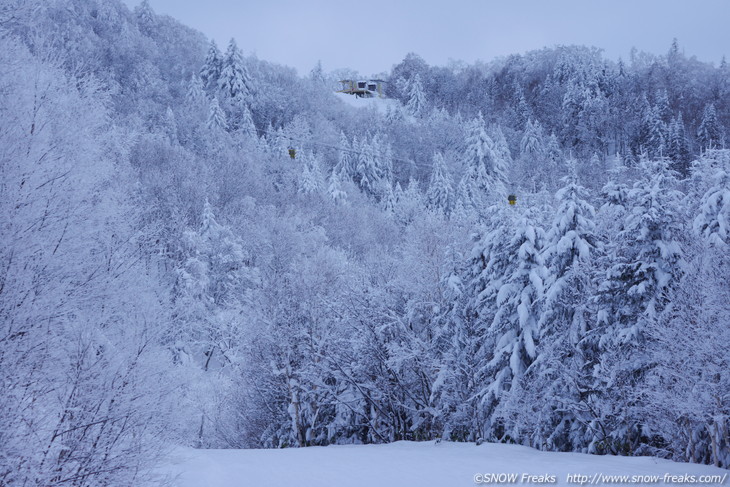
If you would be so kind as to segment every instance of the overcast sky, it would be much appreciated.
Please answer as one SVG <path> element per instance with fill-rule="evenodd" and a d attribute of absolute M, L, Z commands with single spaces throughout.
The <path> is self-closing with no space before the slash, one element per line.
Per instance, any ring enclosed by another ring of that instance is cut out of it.
<path fill-rule="evenodd" d="M 410 52 L 416 52 L 431 65 L 446 65 L 450 59 L 473 62 L 560 44 L 592 45 L 604 49 L 608 57 L 628 59 L 632 47 L 655 54 L 666 53 L 674 37 L 678 38 L 680 47 L 685 53 L 716 64 L 730 49 L 730 0 L 609 0 L 603 1 L 581 0 L 377 0 L 206 0 L 149 0 L 154 11 L 169 15 L 215 39 L 223 50 L 231 37 L 235 37 L 245 54 L 255 54 L 262 59 L 290 66 L 306 75 L 319 59 L 326 71 L 349 67 L 365 75 L 387 72 Z M 124 0 L 131 7 L 141 0 Z"/>

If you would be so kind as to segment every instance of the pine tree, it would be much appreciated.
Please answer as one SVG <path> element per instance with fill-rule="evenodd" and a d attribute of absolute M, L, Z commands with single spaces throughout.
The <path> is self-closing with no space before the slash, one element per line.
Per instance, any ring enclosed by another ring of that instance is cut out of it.
<path fill-rule="evenodd" d="M 163 123 L 163 127 L 164 131 L 171 143 L 177 143 L 177 123 L 175 115 L 173 110 L 168 106 L 165 112 L 165 117 Z"/>
<path fill-rule="evenodd" d="M 545 163 L 545 147 L 542 127 L 538 121 L 527 120 L 525 131 L 520 143 L 520 160 L 519 169 L 521 173 L 517 179 L 528 182 L 527 186 L 534 191 L 540 186 L 545 186 L 548 182 L 552 175 L 547 170 L 547 166 Z"/>
<path fill-rule="evenodd" d="M 563 163 L 563 156 L 561 148 L 557 138 L 553 132 L 548 139 L 546 146 L 545 164 L 547 173 L 551 175 L 551 179 L 555 179 L 555 176 L 561 171 Z"/>
<path fill-rule="evenodd" d="M 221 65 L 222 66 L 218 82 L 218 87 L 225 95 L 231 99 L 237 99 L 247 103 L 250 96 L 251 90 L 251 82 L 244 63 L 241 51 L 238 48 L 235 39 L 231 39 Z"/>
<path fill-rule="evenodd" d="M 450 345 L 447 349 L 444 359 L 446 367 L 440 377 L 444 384 L 441 392 L 446 412 L 444 436 L 459 441 L 473 441 L 488 438 L 490 432 L 489 423 L 493 411 L 485 407 L 482 398 L 484 385 L 492 383 L 493 379 L 487 367 L 492 357 L 495 346 L 494 338 L 487 335 L 496 313 L 496 296 L 505 279 L 509 262 L 505 243 L 510 237 L 509 233 L 512 217 L 503 207 L 500 211 L 490 214 L 489 228 L 481 228 L 475 237 L 470 257 L 465 267 L 452 275 L 446 288 L 452 302 L 451 308 L 448 313 Z M 459 210 L 459 201 L 453 213 L 454 218 Z M 495 404 L 490 403 L 492 410 Z"/>
<path fill-rule="evenodd" d="M 546 281 L 545 310 L 541 322 L 541 334 L 548 336 L 560 336 L 564 339 L 570 332 L 570 342 L 575 345 L 585 333 L 588 327 L 586 309 L 590 284 L 588 280 L 591 258 L 597 243 L 594 220 L 595 210 L 587 201 L 587 191 L 568 176 L 566 185 L 555 195 L 560 202 L 553 225 L 547 235 L 543 256 L 549 271 L 550 278 Z M 562 330 L 562 326 L 569 329 Z"/>
<path fill-rule="evenodd" d="M 502 198 L 506 193 L 505 187 L 506 177 L 506 163 L 497 156 L 493 150 L 494 143 L 487 133 L 481 113 L 471 124 L 466 144 L 465 157 L 465 172 L 459 184 L 458 197 L 462 199 L 462 204 L 478 209 L 482 207 L 487 198 L 493 200 Z"/>
<path fill-rule="evenodd" d="M 537 121 L 528 120 L 525 129 L 523 136 L 520 142 L 521 157 L 526 158 L 530 158 L 534 160 L 541 160 L 545 152 L 545 146 L 543 138 L 543 132 L 541 124 Z"/>
<path fill-rule="evenodd" d="M 686 136 L 682 114 L 680 113 L 677 118 L 672 120 L 669 129 L 669 138 L 666 156 L 672 161 L 672 168 L 685 177 L 689 175 L 690 168 L 691 154 L 689 148 L 689 143 Z"/>
<path fill-rule="evenodd" d="M 309 154 L 305 154 L 304 158 L 304 166 L 301 175 L 299 187 L 299 191 L 304 194 L 314 194 L 320 192 L 323 185 L 323 181 L 319 161 L 316 155 Z"/>
<path fill-rule="evenodd" d="M 511 385 L 520 379 L 528 368 L 538 357 L 540 306 L 546 272 L 541 254 L 544 232 L 537 226 L 529 212 L 511 219 L 511 227 L 504 236 L 497 232 L 489 237 L 505 238 L 506 240 L 480 243 L 486 250 L 479 253 L 485 257 L 479 281 L 488 283 L 479 294 L 477 307 L 479 315 L 491 321 L 485 333 L 485 342 L 490 348 L 489 361 L 484 363 L 485 372 L 488 378 L 479 394 L 484 412 L 488 419 L 484 432 L 484 438 L 500 440 L 512 432 L 505 431 L 502 419 L 493 413 L 510 392 Z M 509 218 L 502 220 L 503 224 L 509 222 Z"/>
<path fill-rule="evenodd" d="M 502 130 L 501 126 L 498 125 L 492 129 L 492 139 L 494 143 L 493 150 L 497 157 L 505 166 L 505 170 L 512 165 L 513 161 L 509 146 Z"/>
<path fill-rule="evenodd" d="M 221 108 L 218 101 L 217 97 L 214 97 L 210 103 L 209 114 L 207 124 L 208 128 L 211 129 L 226 131 L 228 127 L 225 114 Z"/>
<path fill-rule="evenodd" d="M 665 124 L 669 123 L 671 118 L 672 113 L 666 88 L 658 91 L 655 97 L 655 105 L 658 118 Z"/>
<path fill-rule="evenodd" d="M 218 86 L 218 81 L 221 74 L 222 66 L 223 62 L 222 55 L 214 40 L 211 40 L 205 60 L 200 72 L 200 78 L 203 84 L 206 89 L 211 89 Z"/>
<path fill-rule="evenodd" d="M 597 296 L 598 318 L 595 332 L 600 353 L 600 366 L 596 368 L 595 391 L 601 391 L 597 397 L 600 408 L 595 419 L 607 436 L 594 438 L 591 444 L 600 451 L 597 445 L 609 452 L 618 453 L 625 441 L 638 441 L 642 434 L 640 416 L 643 405 L 637 385 L 642 383 L 651 361 L 646 352 L 646 329 L 656 325 L 676 289 L 683 272 L 684 260 L 681 243 L 682 217 L 679 211 L 681 195 L 676 189 L 676 180 L 664 161 L 644 161 L 640 164 L 643 175 L 628 194 L 626 216 L 617 238 L 607 250 L 608 268 L 602 277 Z"/>
<path fill-rule="evenodd" d="M 694 230 L 711 244 L 721 249 L 727 249 L 730 244 L 730 176 L 724 167 L 716 172 L 714 178 L 716 183 L 706 193 L 702 199 L 700 210 L 700 214 L 694 220 Z"/>
<path fill-rule="evenodd" d="M 590 418 L 586 416 L 583 396 L 592 383 L 590 374 L 596 359 L 595 353 L 586 337 L 591 325 L 589 299 L 592 295 L 592 262 L 597 240 L 593 221 L 594 209 L 586 200 L 587 191 L 568 176 L 567 183 L 556 195 L 560 203 L 553 225 L 547 234 L 542 255 L 548 270 L 539 328 L 540 341 L 538 348 L 539 361 L 512 390 L 509 403 L 502 409 L 512 428 L 527 435 L 531 446 L 571 452 L 582 444 L 583 426 Z"/>
<path fill-rule="evenodd" d="M 185 98 L 191 105 L 195 105 L 199 103 L 205 99 L 205 94 L 204 90 L 203 83 L 200 77 L 195 74 L 192 74 L 190 81 L 188 85 Z"/>
<path fill-rule="evenodd" d="M 249 137 L 257 137 L 258 133 L 255 125 L 250 111 L 247 106 L 243 105 L 241 109 L 241 115 L 237 130 L 240 133 L 245 135 Z"/>
<path fill-rule="evenodd" d="M 340 176 L 341 180 L 351 180 L 355 174 L 354 160 L 353 153 L 353 148 L 344 132 L 341 131 L 338 147 L 338 161 L 334 169 Z"/>
<path fill-rule="evenodd" d="M 408 101 L 406 105 L 406 108 L 409 114 L 418 118 L 426 115 L 426 97 L 423 90 L 423 86 L 421 82 L 420 76 L 417 72 L 414 77 L 410 81 L 408 85 Z"/>
<path fill-rule="evenodd" d="M 702 120 L 698 130 L 697 136 L 702 148 L 705 150 L 717 148 L 721 139 L 721 133 L 717 118 L 716 110 L 714 104 L 711 103 L 705 106 Z"/>
<path fill-rule="evenodd" d="M 342 188 L 340 177 L 340 173 L 334 167 L 329 178 L 328 193 L 331 199 L 337 204 L 344 204 L 347 200 L 347 194 Z"/>
<path fill-rule="evenodd" d="M 441 153 L 435 153 L 433 160 L 433 164 L 430 182 L 427 197 L 427 206 L 432 209 L 437 209 L 446 213 L 450 212 L 453 198 L 453 187 L 450 175 L 446 166 L 444 158 Z"/>
<path fill-rule="evenodd" d="M 647 116 L 646 124 L 647 122 L 649 127 L 648 134 L 647 147 L 648 155 L 653 158 L 665 157 L 667 150 L 667 127 L 660 115 L 659 107 L 654 105 Z"/>
<path fill-rule="evenodd" d="M 156 25 L 157 21 L 156 15 L 150 5 L 148 0 L 143 0 L 135 9 L 135 14 L 141 28 L 145 33 L 149 34 L 152 28 Z"/>

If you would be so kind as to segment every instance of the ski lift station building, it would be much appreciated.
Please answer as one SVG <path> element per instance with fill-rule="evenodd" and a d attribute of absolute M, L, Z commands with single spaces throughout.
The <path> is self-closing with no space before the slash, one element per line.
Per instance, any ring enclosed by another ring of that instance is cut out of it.
<path fill-rule="evenodd" d="M 384 98 L 383 87 L 384 80 L 376 79 L 362 79 L 358 80 L 347 79 L 339 81 L 342 85 L 342 89 L 337 91 L 340 93 L 344 93 L 354 95 L 357 97 L 373 98 L 372 97 Z"/>

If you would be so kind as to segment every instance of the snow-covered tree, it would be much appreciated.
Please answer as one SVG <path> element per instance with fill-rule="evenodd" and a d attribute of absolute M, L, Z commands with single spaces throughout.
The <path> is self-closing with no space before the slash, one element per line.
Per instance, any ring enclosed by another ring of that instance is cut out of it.
<path fill-rule="evenodd" d="M 195 74 L 193 74 L 188 84 L 186 95 L 186 99 L 189 103 L 194 104 L 200 103 L 201 101 L 205 99 L 205 95 L 203 83 L 200 77 Z"/>
<path fill-rule="evenodd" d="M 330 175 L 328 189 L 328 193 L 331 199 L 337 204 L 343 204 L 347 199 L 347 194 L 342 188 L 342 183 L 340 173 L 334 168 Z"/>
<path fill-rule="evenodd" d="M 609 451 L 618 452 L 625 447 L 624 441 L 638 441 L 643 433 L 639 419 L 642 405 L 639 389 L 634 389 L 643 379 L 653 359 L 646 353 L 647 328 L 655 325 L 670 302 L 684 271 L 684 256 L 681 243 L 682 217 L 679 208 L 681 193 L 674 188 L 676 181 L 665 160 L 653 161 L 642 161 L 643 176 L 628 193 L 627 213 L 617 240 L 608 248 L 609 264 L 598 290 L 598 325 L 595 333 L 601 336 L 597 343 L 601 353 L 596 389 L 601 391 L 602 412 L 597 415 L 596 421 L 604 431 L 609 431 L 608 437 L 594 439 Z"/>
<path fill-rule="evenodd" d="M 251 94 L 251 81 L 244 63 L 241 51 L 237 46 L 235 39 L 231 39 L 221 63 L 221 70 L 217 81 L 218 87 L 225 95 L 231 99 L 237 99 L 243 102 L 248 102 Z"/>
<path fill-rule="evenodd" d="M 542 253 L 547 270 L 541 316 L 539 322 L 539 345 L 536 350 L 539 357 L 513 389 L 508 402 L 501 411 L 516 435 L 527 436 L 530 446 L 568 451 L 576 449 L 582 442 L 583 426 L 588 419 L 584 411 L 585 391 L 590 390 L 591 380 L 590 373 L 597 357 L 586 339 L 592 321 L 589 306 L 590 298 L 593 294 L 592 269 L 597 240 L 595 234 L 594 209 L 586 200 L 588 192 L 571 178 L 567 178 L 567 184 L 555 195 L 560 203 L 551 228 L 547 233 Z"/>
<path fill-rule="evenodd" d="M 208 89 L 215 87 L 217 88 L 220 75 L 223 68 L 223 56 L 214 40 L 211 40 L 204 63 L 199 74 L 204 87 Z"/>
<path fill-rule="evenodd" d="M 689 145 L 686 135 L 684 123 L 681 112 L 676 119 L 673 119 L 669 127 L 669 130 L 666 155 L 673 163 L 673 168 L 681 175 L 686 177 L 689 173 L 691 156 Z"/>
<path fill-rule="evenodd" d="M 408 100 L 406 104 L 406 109 L 411 116 L 420 117 L 426 115 L 426 98 L 420 76 L 417 72 L 414 77 L 408 82 L 408 93 L 407 91 Z"/>
<path fill-rule="evenodd" d="M 338 161 L 335 169 L 344 180 L 351 180 L 355 174 L 356 171 L 353 151 L 353 147 L 350 143 L 346 135 L 341 130 L 338 147 Z"/>
<path fill-rule="evenodd" d="M 493 201 L 501 198 L 505 195 L 506 171 L 505 163 L 493 150 L 494 143 L 487 133 L 482 116 L 480 114 L 470 125 L 464 156 L 465 160 L 465 171 L 459 184 L 457 197 L 461 199 L 463 204 L 476 208 L 482 207 L 486 201 Z"/>
<path fill-rule="evenodd" d="M 223 131 L 227 130 L 228 126 L 225 113 L 220 106 L 220 105 L 216 96 L 210 101 L 209 112 L 207 123 L 208 128 L 212 130 L 219 130 Z"/>
<path fill-rule="evenodd" d="M 451 208 L 453 197 L 453 187 L 450 175 L 446 166 L 444 158 L 441 153 L 435 153 L 433 160 L 433 166 L 428 191 L 426 196 L 428 208 L 438 209 L 444 212 L 449 212 Z"/>
<path fill-rule="evenodd" d="M 698 139 L 701 145 L 704 150 L 716 148 L 719 146 L 721 138 L 721 133 L 717 118 L 717 114 L 714 104 L 711 103 L 705 106 L 702 118 L 697 134 Z"/>
<path fill-rule="evenodd" d="M 302 170 L 299 185 L 299 192 L 306 194 L 314 194 L 320 192 L 323 188 L 324 182 L 318 157 L 313 154 L 305 154 L 304 158 L 304 166 Z"/>
<path fill-rule="evenodd" d="M 257 137 L 258 133 L 255 125 L 250 111 L 247 106 L 243 105 L 241 108 L 241 112 L 240 119 L 238 123 L 237 131 L 249 137 Z"/>
<path fill-rule="evenodd" d="M 694 220 L 694 230 L 711 244 L 719 248 L 723 249 L 730 245 L 730 175 L 725 167 L 717 170 L 714 177 L 715 183 L 713 187 L 709 189 L 702 199 L 702 203 L 700 209 L 700 213 Z"/>

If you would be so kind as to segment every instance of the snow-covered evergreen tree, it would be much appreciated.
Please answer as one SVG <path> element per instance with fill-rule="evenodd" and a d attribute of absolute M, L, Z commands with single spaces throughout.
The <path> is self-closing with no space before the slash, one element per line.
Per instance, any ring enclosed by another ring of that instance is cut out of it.
<path fill-rule="evenodd" d="M 537 121 L 528 120 L 525 129 L 523 136 L 520 142 L 520 147 L 521 157 L 525 158 L 525 157 L 537 160 L 541 159 L 544 155 L 545 149 L 543 130 L 541 124 Z"/>
<path fill-rule="evenodd" d="M 217 88 L 220 75 L 223 68 L 223 56 L 214 40 L 211 40 L 204 63 L 199 73 L 201 81 L 206 89 Z"/>
<path fill-rule="evenodd" d="M 219 103 L 217 97 L 215 97 L 210 101 L 209 113 L 207 123 L 208 128 L 212 130 L 220 130 L 224 131 L 228 129 L 228 125 L 226 120 L 226 116 Z"/>
<path fill-rule="evenodd" d="M 330 197 L 337 204 L 344 204 L 347 199 L 347 194 L 342 188 L 342 183 L 340 173 L 334 167 L 329 177 L 328 193 Z"/>
<path fill-rule="evenodd" d="M 355 169 L 353 147 L 350 143 L 346 135 L 341 130 L 338 147 L 338 161 L 335 167 L 335 169 L 344 180 L 351 180 L 355 174 Z"/>
<path fill-rule="evenodd" d="M 205 99 L 205 93 L 203 88 L 203 83 L 200 77 L 195 74 L 193 74 L 188 84 L 186 95 L 186 100 L 191 104 L 196 104 L 200 102 Z"/>
<path fill-rule="evenodd" d="M 538 356 L 540 309 L 546 272 L 541 254 L 544 236 L 542 229 L 536 225 L 528 213 L 515 218 L 514 228 L 508 237 L 504 250 L 495 255 L 496 270 L 503 269 L 503 277 L 497 279 L 493 288 L 495 293 L 482 296 L 496 311 L 487 331 L 487 341 L 494 346 L 491 359 L 486 365 L 490 379 L 481 392 L 483 406 L 489 413 L 494 410 L 510 390 L 512 383 L 519 379 Z M 501 421 L 494 417 L 488 435 L 500 440 L 506 432 Z"/>
<path fill-rule="evenodd" d="M 681 112 L 676 119 L 673 119 L 669 127 L 667 150 L 666 155 L 673 163 L 673 168 L 681 175 L 687 177 L 689 174 L 691 156 L 689 147 L 689 143 L 686 136 L 684 123 Z"/>
<path fill-rule="evenodd" d="M 299 191 L 305 194 L 314 194 L 320 192 L 323 188 L 323 179 L 320 165 L 318 157 L 316 155 L 307 153 L 303 158 L 304 160 L 304 166 L 301 173 L 299 187 Z"/>
<path fill-rule="evenodd" d="M 705 107 L 700 125 L 698 129 L 697 136 L 702 148 L 705 150 L 716 148 L 718 147 L 721 139 L 721 134 L 718 122 L 716 109 L 714 104 L 710 103 Z"/>
<path fill-rule="evenodd" d="M 230 99 L 237 99 L 243 102 L 248 102 L 251 92 L 251 81 L 244 63 L 241 51 L 237 46 L 235 39 L 231 39 L 221 63 L 221 70 L 217 81 L 219 89 Z"/>
<path fill-rule="evenodd" d="M 249 137 L 257 137 L 258 133 L 255 125 L 250 111 L 247 106 L 243 105 L 241 108 L 241 112 L 240 119 L 238 125 L 237 131 Z"/>
<path fill-rule="evenodd" d="M 408 84 L 408 100 L 406 104 L 406 109 L 409 114 L 417 118 L 426 115 L 426 98 L 420 76 L 417 72 Z"/>
<path fill-rule="evenodd" d="M 643 379 L 652 359 L 646 352 L 646 328 L 656 324 L 676 290 L 684 269 L 684 258 L 681 244 L 682 218 L 679 208 L 681 193 L 674 188 L 676 181 L 665 160 L 653 161 L 644 160 L 641 164 L 643 176 L 628 193 L 627 210 L 623 228 L 618 237 L 608 249 L 609 264 L 598 290 L 598 327 L 594 333 L 601 335 L 598 343 L 601 353 L 601 363 L 598 369 L 596 389 L 602 391 L 601 401 L 602 411 L 595 420 L 603 430 L 610 431 L 608 437 L 596 438 L 592 444 L 600 443 L 607 451 L 620 452 L 625 441 L 638 441 L 643 433 L 639 419 L 641 407 L 640 392 L 636 387 Z"/>
<path fill-rule="evenodd" d="M 446 166 L 444 158 L 441 153 L 435 153 L 433 160 L 433 166 L 428 191 L 426 198 L 428 207 L 448 213 L 453 203 L 453 187 L 450 175 Z"/>
<path fill-rule="evenodd" d="M 494 143 L 487 133 L 483 118 L 480 114 L 470 125 L 469 134 L 466 141 L 465 158 L 465 171 L 460 182 L 457 192 L 463 204 L 479 209 L 483 206 L 486 201 L 493 201 L 503 198 L 505 194 L 506 172 L 505 162 L 493 151 Z"/>
<path fill-rule="evenodd" d="M 595 234 L 594 209 L 586 200 L 588 192 L 569 177 L 566 185 L 555 195 L 560 203 L 551 228 L 547 233 L 542 253 L 547 270 L 539 329 L 540 341 L 536 351 L 539 357 L 526 374 L 513 389 L 508 402 L 502 409 L 502 413 L 517 436 L 526 436 L 532 446 L 567 451 L 573 450 L 582 444 L 583 428 L 586 421 L 590 419 L 585 413 L 585 392 L 590 390 L 591 382 L 590 374 L 597 358 L 586 337 L 592 323 L 589 301 L 593 294 L 592 269 L 597 240 Z"/>
<path fill-rule="evenodd" d="M 724 250 L 730 243 L 730 175 L 725 167 L 717 170 L 714 176 L 715 184 L 707 192 L 702 199 L 699 215 L 694 219 L 694 230 L 713 245 Z"/>

